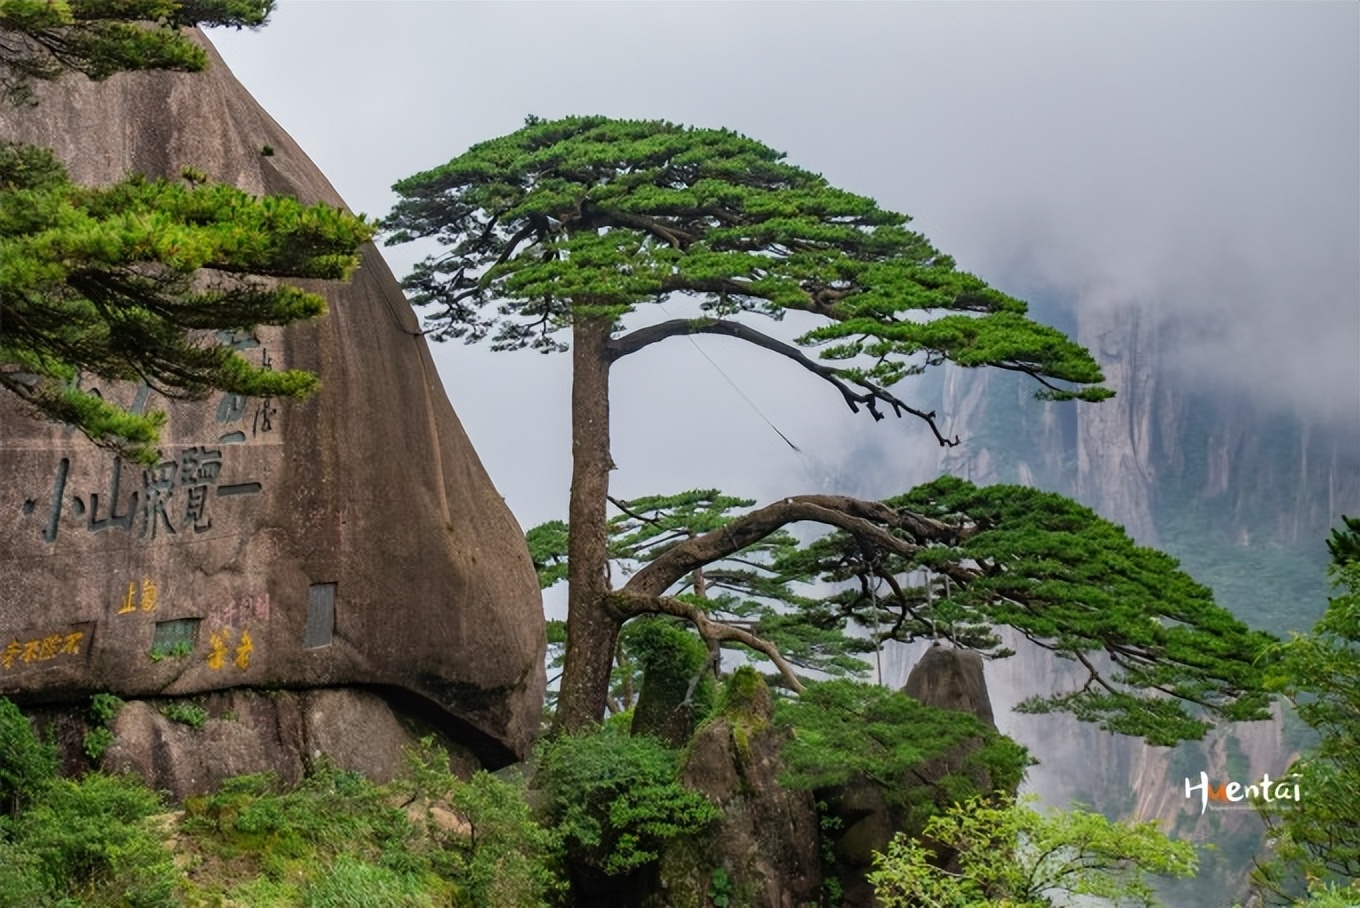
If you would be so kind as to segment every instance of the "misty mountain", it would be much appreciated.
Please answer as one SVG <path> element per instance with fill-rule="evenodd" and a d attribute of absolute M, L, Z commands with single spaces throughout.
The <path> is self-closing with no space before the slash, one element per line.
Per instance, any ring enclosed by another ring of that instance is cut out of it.
<path fill-rule="evenodd" d="M 856 454 L 849 484 L 865 495 L 890 495 L 942 471 L 980 483 L 1017 483 L 1064 493 L 1124 526 L 1139 543 L 1164 549 L 1244 621 L 1281 635 L 1309 629 L 1327 605 L 1325 537 L 1342 513 L 1360 514 L 1360 387 L 1318 387 L 1328 405 L 1287 408 L 1257 389 L 1214 380 L 1210 369 L 1188 362 L 1188 351 L 1205 347 L 1186 319 L 1131 307 L 1040 306 L 1038 316 L 1077 337 L 1101 362 L 1117 398 L 1095 405 L 1036 401 L 1031 379 L 998 371 L 949 368 L 938 379 L 920 378 L 913 397 L 939 410 L 962 444 L 944 451 L 892 451 L 880 443 Z M 999 727 L 1028 747 L 1041 762 L 1030 774 L 1031 786 L 1050 804 L 1083 801 L 1112 816 L 1160 820 L 1165 830 L 1217 847 L 1204 855 L 1201 877 L 1164 893 L 1170 904 L 1229 905 L 1263 842 L 1264 825 L 1253 811 L 1201 814 L 1185 797 L 1183 779 L 1207 770 L 1212 778 L 1246 781 L 1284 774 L 1303 739 L 1290 717 L 1214 730 L 1204 741 L 1168 749 L 1113 735 L 1063 716 L 1024 716 L 1009 709 L 1028 695 L 1082 682 L 1067 664 L 1018 640 L 1014 657 L 987 664 L 987 676 Z M 885 655 L 884 682 L 900 687 L 918 651 L 902 647 Z M 1271 380 L 1263 357 L 1261 382 Z"/>

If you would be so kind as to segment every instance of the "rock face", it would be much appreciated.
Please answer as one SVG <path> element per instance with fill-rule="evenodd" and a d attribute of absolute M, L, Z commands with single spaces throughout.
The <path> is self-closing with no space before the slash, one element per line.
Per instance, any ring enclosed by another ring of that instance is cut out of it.
<path fill-rule="evenodd" d="M 485 473 L 443 390 L 416 320 L 386 264 L 370 246 L 350 284 L 310 284 L 328 297 L 329 315 L 314 322 L 232 339 L 255 362 L 312 370 L 321 375 L 321 391 L 301 402 L 245 399 L 230 394 L 199 402 L 165 401 L 134 387 L 100 387 L 106 397 L 170 412 L 159 464 L 150 470 L 123 461 L 62 426 L 36 421 L 0 399 L 0 693 L 23 702 L 71 703 L 100 690 L 130 697 L 183 696 L 240 688 L 322 689 L 362 685 L 432 716 L 491 766 L 522 756 L 540 723 L 544 686 L 544 627 L 539 592 L 520 529 Z M 75 76 L 43 88 L 37 108 L 0 108 L 0 138 L 51 146 L 79 182 L 105 184 L 129 172 L 174 177 L 186 165 L 255 193 L 291 193 L 305 202 L 343 203 L 315 165 L 243 89 L 210 48 L 211 69 L 202 74 L 123 74 L 97 85 Z"/>
<path fill-rule="evenodd" d="M 115 738 L 99 764 L 106 772 L 135 772 L 156 790 L 168 792 L 174 801 L 217 788 L 227 778 L 250 773 L 273 772 L 286 784 L 297 784 L 322 757 L 341 770 L 359 771 L 381 784 L 397 776 L 403 770 L 403 747 L 415 743 L 416 735 L 395 716 L 388 702 L 375 693 L 358 689 L 322 689 L 301 691 L 260 692 L 235 690 L 208 695 L 203 702 L 208 718 L 199 728 L 167 717 L 155 703 L 135 700 L 123 706 L 111 726 Z M 479 767 L 477 759 L 453 746 L 454 770 L 468 776 Z"/>
<path fill-rule="evenodd" d="M 926 650 L 908 676 L 903 692 L 922 703 L 939 708 L 970 713 L 983 722 L 995 728 L 995 721 L 984 675 L 982 657 L 976 652 L 935 645 Z"/>
<path fill-rule="evenodd" d="M 874 908 L 878 903 L 865 876 L 873 867 L 873 853 L 885 851 L 896 832 L 912 829 L 906 812 L 888 801 L 881 787 L 863 780 L 843 786 L 826 797 L 829 811 L 842 821 L 842 831 L 835 843 L 837 868 L 847 908 Z M 995 728 L 981 657 L 975 652 L 937 645 L 925 650 L 910 672 L 903 692 L 923 703 L 937 708 L 970 713 L 981 721 Z M 979 745 L 966 740 L 914 770 L 910 783 L 932 784 L 954 772 L 968 772 L 979 791 L 991 790 L 991 781 L 983 771 L 966 768 L 967 758 Z"/>
<path fill-rule="evenodd" d="M 818 903 L 821 884 L 818 821 L 813 797 L 810 792 L 785 789 L 777 781 L 783 765 L 780 755 L 785 733 L 773 725 L 773 702 L 764 681 L 751 669 L 741 669 L 730 682 L 721 712 L 700 729 L 691 741 L 682 770 L 683 783 L 705 794 L 723 812 L 713 836 L 699 846 L 682 846 L 664 855 L 659 888 L 649 905 L 668 908 L 702 908 L 710 904 L 710 895 L 728 895 L 731 904 L 760 908 L 795 908 Z M 720 868 L 725 877 L 710 873 L 710 868 Z"/>

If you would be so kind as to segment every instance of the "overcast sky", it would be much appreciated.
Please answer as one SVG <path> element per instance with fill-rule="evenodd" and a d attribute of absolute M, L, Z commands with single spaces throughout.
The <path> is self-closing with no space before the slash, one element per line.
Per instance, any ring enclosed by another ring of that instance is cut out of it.
<path fill-rule="evenodd" d="M 526 115 L 600 114 L 733 128 L 788 153 L 790 161 L 916 219 L 914 225 L 964 268 L 1017 295 L 1043 295 L 1073 305 L 1135 305 L 1148 311 L 1192 311 L 1215 327 L 1184 341 L 1210 383 L 1253 387 L 1271 403 L 1355 420 L 1360 390 L 1360 3 L 1241 4 L 469 3 L 284 0 L 264 31 L 209 33 L 237 76 L 313 158 L 354 209 L 381 217 L 394 201 L 390 184 L 521 125 Z M 694 347 L 681 339 L 615 369 L 615 489 L 624 496 L 711 484 L 760 498 L 806 490 L 849 449 L 855 432 L 900 432 L 903 446 L 931 443 L 915 425 L 874 426 L 849 416 L 832 390 L 720 338 L 699 343 L 754 403 L 805 451 L 793 453 Z M 452 400 L 502 493 L 525 525 L 564 514 L 568 481 L 567 358 L 437 344 L 435 354 Z M 386 251 L 400 277 L 413 254 Z"/>

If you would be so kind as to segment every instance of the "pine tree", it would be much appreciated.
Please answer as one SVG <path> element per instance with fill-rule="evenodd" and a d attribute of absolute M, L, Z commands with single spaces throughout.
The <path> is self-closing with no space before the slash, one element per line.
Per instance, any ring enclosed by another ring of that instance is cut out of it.
<path fill-rule="evenodd" d="M 790 360 L 831 384 L 852 410 L 920 417 L 946 445 L 933 413 L 913 407 L 890 390 L 898 380 L 947 361 L 968 367 L 992 365 L 1032 375 L 1047 398 L 1097 400 L 1110 396 L 1089 353 L 1057 331 L 1027 319 L 1025 304 L 987 286 L 906 227 L 908 219 L 783 161 L 784 155 L 731 131 L 686 128 L 663 122 L 576 117 L 550 122 L 531 118 L 519 132 L 475 146 L 446 164 L 395 184 L 401 199 L 387 221 L 393 243 L 434 236 L 449 252 L 420 263 L 405 283 L 417 305 L 434 307 L 428 325 L 435 339 L 491 340 L 493 349 L 563 350 L 570 331 L 573 362 L 573 475 L 570 506 L 568 645 L 557 720 L 563 728 L 578 729 L 602 716 L 622 613 L 608 601 L 606 505 L 609 468 L 609 371 L 614 362 L 672 337 L 705 333 L 734 337 Z M 679 293 L 698 298 L 706 314 L 700 319 L 675 319 L 621 333 L 620 319 L 639 307 Z M 818 316 L 824 323 L 791 344 L 757 330 L 740 315 L 780 317 L 790 310 Z M 807 346 L 821 347 L 819 358 L 807 356 Z"/>
<path fill-rule="evenodd" d="M 11 104 L 24 104 L 33 101 L 33 82 L 53 80 L 71 71 L 99 81 L 123 71 L 151 70 L 202 71 L 207 65 L 207 53 L 187 37 L 182 28 L 197 26 L 261 27 L 273 10 L 274 0 L 68 0 L 0 0 L 0 93 Z"/>
<path fill-rule="evenodd" d="M 1136 545 L 1121 528 L 1060 495 L 1017 486 L 980 487 L 946 476 L 882 503 L 835 496 L 794 496 L 761 508 L 710 490 L 611 502 L 620 513 L 609 521 L 611 575 L 628 578 L 608 596 L 607 605 L 619 615 L 671 614 L 694 624 L 711 646 L 740 645 L 772 663 L 788 690 L 801 691 L 806 671 L 853 677 L 867 672 L 864 656 L 885 640 L 946 642 L 994 657 L 1008 656 L 995 629 L 1008 626 L 1028 642 L 1082 666 L 1080 688 L 1032 698 L 1020 707 L 1029 712 L 1065 711 L 1113 732 L 1141 736 L 1159 746 L 1202 737 L 1213 720 L 1243 721 L 1267 718 L 1262 655 L 1275 642 L 1269 635 L 1250 629 L 1221 607 L 1166 554 Z M 529 531 L 530 549 L 545 587 L 563 578 L 568 527 L 559 521 Z M 784 529 L 795 521 L 822 523 L 833 531 L 802 543 Z"/>
<path fill-rule="evenodd" d="M 208 183 L 202 174 L 186 169 L 182 182 L 132 175 L 115 185 L 99 189 L 76 186 L 49 150 L 0 142 L 0 373 L 0 385 L 38 414 L 76 426 L 96 442 L 118 448 L 141 460 L 153 460 L 164 412 L 133 413 L 78 387 L 81 374 L 143 383 L 168 397 L 199 397 L 218 390 L 249 396 L 301 396 L 316 387 L 315 376 L 294 370 L 271 371 L 251 363 L 230 347 L 231 334 L 317 317 L 326 310 L 322 297 L 279 281 L 288 278 L 345 279 L 358 263 L 357 249 L 373 232 L 364 219 L 324 205 L 305 206 L 287 197 L 255 198 L 230 186 Z M 137 0 L 116 3 L 49 0 L 0 0 L 0 87 L 11 104 L 32 101 L 32 83 L 77 71 L 97 80 L 128 69 L 202 70 L 207 56 L 180 28 L 189 24 L 259 26 L 267 19 L 272 0 Z"/>

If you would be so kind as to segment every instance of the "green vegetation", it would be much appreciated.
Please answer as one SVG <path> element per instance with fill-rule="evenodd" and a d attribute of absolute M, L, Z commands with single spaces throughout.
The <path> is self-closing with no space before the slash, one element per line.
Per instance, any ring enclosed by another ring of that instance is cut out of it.
<path fill-rule="evenodd" d="M 1171 841 L 1151 824 L 1114 824 L 1098 813 L 1075 810 L 1044 815 L 1021 802 L 992 802 L 978 797 L 955 805 L 928 820 L 920 841 L 898 834 L 886 853 L 877 856 L 875 870 L 868 876 L 884 908 L 907 908 L 918 905 L 949 906 L 953 908 L 988 905 L 1010 908 L 1046 908 L 1069 901 L 1054 898 L 1059 893 L 1107 900 L 1107 904 L 1157 906 L 1149 875 L 1193 876 L 1197 862 L 1192 845 Z M 957 867 L 940 865 L 943 857 Z"/>
<path fill-rule="evenodd" d="M 99 693 L 92 696 L 88 712 L 90 719 L 97 724 L 106 725 L 112 723 L 125 704 L 123 700 L 112 694 L 106 693 Z"/>
<path fill-rule="evenodd" d="M 677 775 L 679 753 L 651 736 L 633 736 L 612 724 L 590 733 L 562 736 L 542 746 L 537 756 L 538 769 L 534 782 L 550 798 L 549 820 L 563 837 L 568 862 L 575 872 L 586 871 L 606 876 L 619 876 L 644 867 L 658 859 L 660 848 L 669 840 L 698 833 L 718 817 L 716 809 L 702 796 L 680 784 Z"/>
<path fill-rule="evenodd" d="M 177 659 L 186 658 L 193 653 L 193 643 L 186 641 L 178 641 L 171 644 L 159 647 L 154 646 L 149 655 L 151 662 L 159 662 L 169 658 Z"/>
<path fill-rule="evenodd" d="M 283 196 L 258 199 L 227 185 L 209 184 L 189 173 L 183 183 L 132 176 L 108 188 L 77 187 L 49 151 L 32 147 L 0 144 L 0 252 L 7 263 L 0 286 L 3 309 L 0 360 L 14 366 L 0 371 L 0 385 L 46 416 L 78 426 L 95 441 L 122 445 L 145 460 L 156 440 L 165 415 L 132 413 L 77 385 L 81 373 L 113 380 L 140 381 L 169 396 L 197 397 L 218 389 L 248 396 L 300 396 L 316 387 L 315 376 L 294 370 L 271 370 L 247 361 L 231 344 L 234 333 L 316 317 L 325 311 L 321 296 L 286 284 L 266 284 L 258 276 L 344 279 L 357 263 L 355 249 L 371 232 L 362 220 L 323 205 L 306 206 Z"/>
<path fill-rule="evenodd" d="M 429 745 L 411 755 L 407 776 L 382 787 L 322 762 L 299 787 L 289 789 L 267 774 L 228 779 L 214 794 L 189 799 L 180 815 L 165 812 L 159 797 L 138 780 L 91 773 L 78 780 L 59 779 L 54 748 L 40 743 L 25 717 L 7 700 L 0 697 L 0 908 L 209 908 L 234 904 L 260 908 L 539 908 L 555 904 L 563 888 L 558 876 L 558 836 L 532 818 L 523 786 L 481 772 L 465 782 L 449 774 L 447 755 Z"/>
<path fill-rule="evenodd" d="M 715 908 L 729 908 L 733 903 L 733 888 L 732 881 L 724 869 L 718 868 L 712 875 L 707 896 L 709 900 Z"/>
<path fill-rule="evenodd" d="M 560 888 L 556 875 L 556 838 L 532 819 L 522 787 L 480 772 L 466 783 L 449 774 L 447 755 L 427 744 L 409 760 L 409 774 L 387 786 L 376 786 L 357 775 L 322 764 L 295 790 L 285 790 L 272 776 L 248 776 L 228 781 L 213 795 L 189 800 L 181 833 L 191 836 L 198 858 L 186 882 L 191 904 L 208 904 L 212 893 L 226 892 L 246 902 L 310 908 L 383 906 L 527 908 L 552 904 Z"/>
<path fill-rule="evenodd" d="M 0 816 L 13 816 L 30 803 L 57 774 L 56 747 L 39 741 L 27 720 L 13 703 L 0 696 Z"/>
<path fill-rule="evenodd" d="M 3 846 L 11 860 L 0 862 L 12 866 L 10 886 L 0 886 L 0 904 L 36 908 L 76 906 L 123 908 L 168 908 L 179 904 L 176 894 L 179 875 L 155 817 L 164 810 L 158 797 L 137 780 L 93 773 L 78 780 L 50 779 L 31 805 L 6 824 Z"/>
<path fill-rule="evenodd" d="M 1111 396 L 1090 353 L 1060 332 L 1030 320 L 1024 303 L 989 287 L 906 227 L 909 219 L 784 162 L 784 155 L 732 131 L 687 128 L 664 122 L 575 117 L 550 122 L 531 117 L 519 132 L 479 144 L 443 165 L 395 184 L 401 199 L 385 222 L 394 244 L 431 236 L 449 250 L 418 265 L 404 283 L 416 305 L 434 308 L 426 323 L 432 338 L 490 339 L 493 349 L 566 350 L 562 333 L 570 330 L 573 353 L 573 469 L 567 547 L 570 551 L 566 652 L 556 718 L 559 729 L 577 732 L 599 721 L 606 712 L 619 632 L 628 619 L 643 614 L 676 614 L 695 623 L 711 645 L 719 633 L 769 654 L 775 647 L 701 621 L 695 604 L 662 594 L 678 577 L 621 598 L 608 585 L 609 373 L 614 362 L 669 338 L 704 333 L 735 338 L 785 358 L 829 383 L 853 411 L 914 416 L 928 423 L 941 445 L 957 443 L 939 432 L 935 413 L 914 408 L 889 389 L 902 379 L 950 361 L 965 367 L 997 366 L 1037 379 L 1044 399 L 1097 401 Z M 640 307 L 675 296 L 688 297 L 702 313 L 626 331 L 622 319 Z M 758 331 L 743 316 L 781 317 L 792 310 L 816 317 L 820 324 L 790 343 Z M 821 347 L 820 358 L 808 357 L 805 347 Z"/>
<path fill-rule="evenodd" d="M 826 381 L 854 411 L 919 417 L 946 446 L 935 417 L 897 397 L 896 383 L 946 362 L 1021 372 L 1045 399 L 1098 401 L 1111 395 L 1091 355 L 1061 332 L 1030 320 L 1025 305 L 959 270 L 899 216 L 787 163 L 781 154 L 732 132 L 590 117 L 538 122 L 398 184 L 393 242 L 432 236 L 449 248 L 406 279 L 436 339 L 490 340 L 494 349 L 575 347 L 574 472 L 570 517 L 527 534 L 543 586 L 570 578 L 569 621 L 553 634 L 565 647 L 557 736 L 540 747 L 526 787 L 484 774 L 460 782 L 430 744 L 412 757 L 407 779 L 382 787 L 323 763 L 295 790 L 266 775 L 237 778 L 184 806 L 177 867 L 152 819 L 160 803 L 132 783 L 96 774 L 60 782 L 26 723 L 2 711 L 0 793 L 11 806 L 0 827 L 0 897 L 78 908 L 87 904 L 303 906 L 548 906 L 564 896 L 564 876 L 596 886 L 646 876 L 673 843 L 697 840 L 720 816 L 707 800 L 679 782 L 679 749 L 714 704 L 711 669 L 722 645 L 739 646 L 771 664 L 787 690 L 775 718 L 788 732 L 786 785 L 819 791 L 861 778 L 874 784 L 925 833 L 894 840 L 873 879 L 886 906 L 912 903 L 1048 905 L 1052 890 L 1151 904 L 1145 873 L 1193 873 L 1193 853 L 1143 827 L 1123 827 L 1082 811 L 1046 817 L 996 796 L 1017 786 L 1029 759 L 1022 749 L 967 715 L 930 709 L 900 694 L 842 679 L 811 683 L 800 672 L 854 675 L 883 640 L 943 639 L 991 655 L 1004 655 L 994 630 L 1004 625 L 1088 670 L 1085 686 L 1028 702 L 1164 745 L 1200 737 L 1211 720 L 1260 718 L 1273 641 L 1236 621 L 1166 555 L 1136 546 L 1121 530 L 1067 499 L 1030 489 L 942 479 L 885 502 L 801 495 L 761 508 L 711 489 L 625 501 L 609 498 L 608 372 L 615 361 L 672 337 L 717 333 L 775 353 Z M 231 348 L 238 333 L 321 314 L 320 297 L 256 276 L 345 278 L 372 229 L 359 218 L 282 199 L 257 200 L 186 171 L 183 183 L 132 177 L 104 190 L 77 188 L 49 152 L 0 146 L 0 242 L 4 260 L 0 384 L 38 410 L 147 460 L 163 417 L 129 413 L 79 386 L 80 373 L 139 382 L 168 395 L 302 395 L 315 387 L 315 376 L 257 368 Z M 166 27 L 193 10 L 220 9 L 230 24 L 262 23 L 270 3 L 132 3 L 120 8 L 163 24 L 97 27 L 63 4 L 0 0 L 0 40 L 30 42 L 16 72 L 31 82 L 73 68 L 97 78 L 128 68 L 195 68 Z M 152 43 L 80 65 L 40 60 L 52 33 L 67 41 Z M 624 332 L 626 315 L 678 293 L 701 313 Z M 922 763 L 965 744 L 974 747 L 963 769 L 915 790 L 907 782 Z M 759 332 L 744 317 L 780 317 L 791 310 L 822 321 L 791 343 Z M 112 704 L 98 700 L 86 749 L 96 761 L 111 741 Z M 741 710 L 759 677 L 748 668 L 733 675 L 720 709 Z M 729 904 L 739 888 L 724 870 L 706 878 L 710 900 Z M 198 728 L 208 716 L 197 704 L 168 703 L 165 716 Z M 788 531 L 793 523 L 820 523 L 826 534 L 809 541 Z M 1322 660 L 1296 647 L 1279 659 Z"/>
<path fill-rule="evenodd" d="M 258 27 L 264 25 L 274 6 L 273 0 L 124 0 L 114 3 L 97 3 L 81 0 L 0 0 L 0 55 L 6 63 L 0 89 L 3 100 L 14 105 L 31 103 L 34 82 L 52 80 L 73 71 L 99 81 L 123 71 L 150 70 L 202 71 L 208 63 L 207 53 L 184 34 L 182 28 L 196 26 Z"/>
<path fill-rule="evenodd" d="M 117 715 L 124 705 L 124 701 L 114 695 L 106 693 L 100 693 L 93 696 L 88 710 L 91 726 L 84 736 L 83 746 L 87 757 L 96 765 L 100 762 L 104 754 L 114 742 L 114 734 L 111 726 Z"/>
<path fill-rule="evenodd" d="M 170 814 L 143 782 L 93 772 L 76 780 L 58 779 L 55 749 L 42 743 L 15 706 L 0 696 L 0 908 L 209 908 L 235 904 L 259 908 L 542 908 L 560 897 L 558 835 L 533 820 L 522 783 L 506 782 L 482 771 L 465 782 L 450 774 L 446 754 L 428 744 L 408 758 L 408 775 L 382 787 L 322 761 L 300 786 L 290 789 L 268 774 L 230 779 L 211 795 L 188 799 L 181 814 Z"/>
<path fill-rule="evenodd" d="M 712 677 L 710 651 L 701 640 L 678 620 L 661 617 L 648 617 L 628 624 L 621 636 L 621 647 L 629 652 L 641 675 L 631 728 L 633 734 L 651 734 L 676 747 L 683 747 L 699 722 L 710 713 L 714 705 L 715 684 Z"/>
<path fill-rule="evenodd" d="M 448 756 L 428 742 L 409 753 L 407 773 L 384 787 L 322 762 L 299 787 L 288 788 L 271 775 L 239 776 L 171 815 L 141 782 L 92 773 L 79 780 L 58 779 L 53 748 L 41 744 L 14 704 L 0 701 L 0 908 L 214 908 L 233 904 L 261 908 L 547 908 L 567 897 L 567 877 L 624 878 L 649 868 L 668 843 L 704 832 L 717 815 L 706 800 L 678 784 L 675 752 L 648 736 L 630 736 L 620 724 L 542 745 L 532 797 L 522 782 L 480 773 L 465 782 L 448 773 Z M 1157 905 L 1150 886 L 1154 875 L 1189 876 L 1197 865 L 1191 846 L 1169 841 L 1150 824 L 1120 824 L 1081 810 L 1044 814 L 992 792 L 989 797 L 963 797 L 928 816 L 918 839 L 899 835 L 879 858 L 870 879 L 885 908 L 917 904 L 1051 908 L 1062 893 L 1108 899 L 1113 904 Z M 1313 881 L 1298 908 L 1342 908 L 1354 902 L 1354 889 L 1334 882 Z M 739 903 L 740 884 L 723 869 L 707 875 L 707 896 L 714 905 Z M 742 683 L 724 693 L 724 708 L 741 711 L 753 671 L 736 672 Z M 823 816 L 824 847 L 838 834 L 837 819 Z M 906 749 L 879 758 L 911 760 Z"/>
<path fill-rule="evenodd" d="M 169 397 L 200 397 L 217 390 L 257 397 L 302 396 L 316 388 L 315 376 L 295 370 L 273 370 L 252 363 L 233 348 L 232 339 L 261 325 L 284 325 L 324 313 L 323 298 L 274 278 L 345 279 L 357 264 L 357 249 L 374 231 L 363 219 L 324 205 L 305 206 L 288 197 L 256 198 L 186 168 L 183 183 L 134 175 L 106 188 L 76 186 L 50 150 L 0 142 L 0 260 L 0 387 L 25 403 L 34 413 L 75 426 L 93 440 L 153 463 L 164 412 L 132 412 L 81 384 L 82 377 L 141 383 Z M 257 26 L 266 20 L 273 0 L 132 0 L 115 4 L 37 0 L 0 0 L 0 51 L 6 64 L 0 91 L 11 104 L 32 101 L 34 83 L 77 71 L 97 80 L 128 69 L 201 70 L 208 56 L 179 29 L 187 24 Z"/>
<path fill-rule="evenodd" d="M 1269 678 L 1271 685 L 1290 699 L 1302 720 L 1317 734 L 1317 742 L 1303 753 L 1289 771 L 1296 776 L 1303 797 L 1297 802 L 1258 805 L 1269 824 L 1276 859 L 1262 869 L 1258 880 L 1269 889 L 1295 891 L 1301 879 L 1309 881 L 1338 880 L 1360 891 L 1360 758 L 1360 609 L 1360 520 L 1343 518 L 1343 527 L 1334 531 L 1327 544 L 1333 561 L 1329 574 L 1337 591 L 1311 633 L 1294 637 L 1277 648 L 1280 656 Z"/>
<path fill-rule="evenodd" d="M 431 895 L 451 889 L 451 884 L 439 878 L 431 864 L 432 849 L 424 851 L 415 826 L 384 790 L 356 775 L 322 765 L 295 790 L 284 790 L 272 776 L 246 776 L 228 781 L 215 794 L 187 801 L 182 831 L 194 837 L 205 874 L 191 873 L 189 882 L 199 891 L 247 885 L 276 889 L 281 895 L 291 892 L 296 900 L 281 902 L 303 906 L 387 904 L 414 908 L 437 904 Z M 230 877 L 212 878 L 211 867 L 232 867 Z M 339 868 L 346 887 L 336 888 L 337 880 L 325 868 Z"/>
<path fill-rule="evenodd" d="M 1110 730 L 1164 745 L 1201 737 L 1213 721 L 1263 719 L 1269 698 L 1263 691 L 1267 649 L 1275 639 L 1238 621 L 1163 553 L 1136 545 L 1122 529 L 1063 496 L 1018 486 L 978 487 L 948 476 L 881 503 L 831 496 L 798 496 L 752 511 L 748 502 L 707 490 L 613 502 L 621 514 L 609 521 L 611 573 L 630 578 L 609 602 L 625 615 L 660 608 L 691 623 L 710 646 L 740 644 L 773 663 L 786 689 L 802 692 L 798 669 L 809 668 L 835 674 L 862 674 L 868 667 L 859 657 L 882 640 L 942 639 L 991 656 L 1006 656 L 994 629 L 1009 625 L 1031 643 L 1080 662 L 1091 681 L 1076 690 L 1031 698 L 1022 708 L 1035 712 L 1065 711 Z M 560 521 L 529 531 L 531 551 L 545 583 L 561 577 L 568 531 Z M 802 543 L 784 528 L 799 520 L 830 525 L 832 532 Z"/>
<path fill-rule="evenodd" d="M 207 721 L 209 717 L 207 710 L 200 704 L 184 700 L 176 700 L 163 704 L 160 710 L 161 714 L 172 721 L 180 723 L 196 729 L 201 728 Z"/>
<path fill-rule="evenodd" d="M 55 748 L 40 743 L 29 724 L 9 700 L 0 700 L 0 908 L 166 908 L 180 904 L 175 897 L 178 874 L 154 817 L 163 810 L 159 798 L 139 781 L 91 773 L 78 781 L 58 778 Z M 90 712 L 108 722 L 116 714 L 115 699 L 104 695 L 95 699 Z"/>
<path fill-rule="evenodd" d="M 782 780 L 789 788 L 818 790 L 845 784 L 859 778 L 873 782 L 893 805 L 919 807 L 918 820 L 934 812 L 940 806 L 999 791 L 1014 791 L 1031 762 L 1025 749 L 968 714 L 930 707 L 903 693 L 877 686 L 840 679 L 809 685 L 798 698 L 781 701 L 777 704 L 776 722 L 789 729 L 792 737 L 782 752 L 788 769 Z M 973 744 L 963 767 L 926 787 L 910 771 L 966 742 Z"/>

